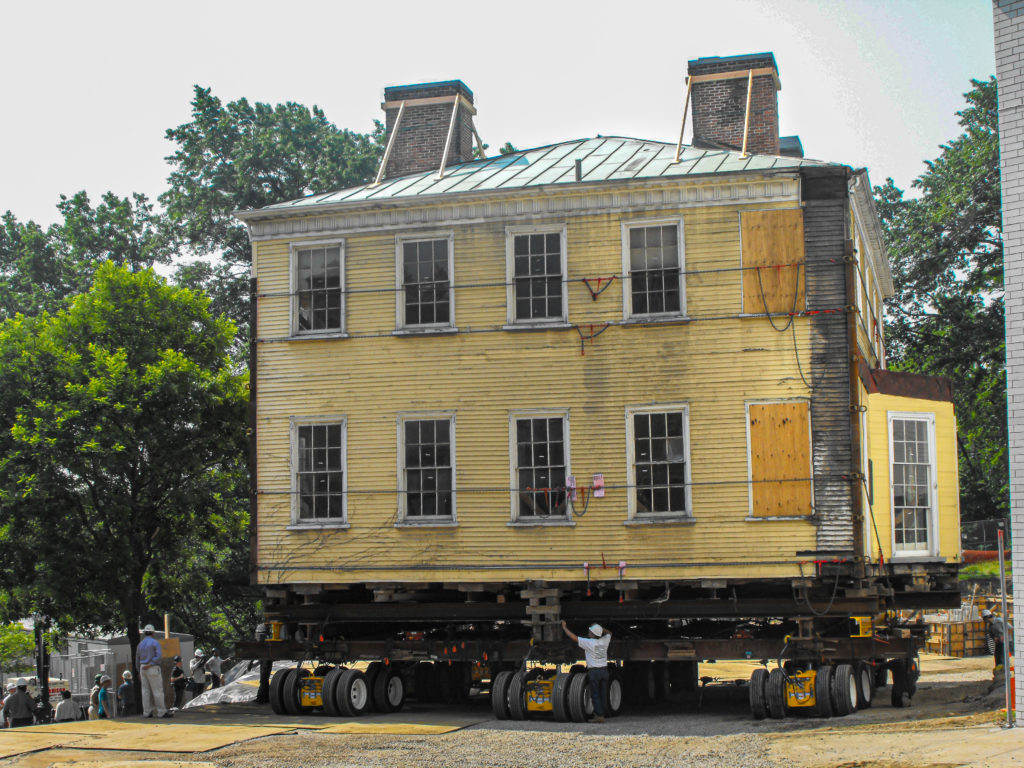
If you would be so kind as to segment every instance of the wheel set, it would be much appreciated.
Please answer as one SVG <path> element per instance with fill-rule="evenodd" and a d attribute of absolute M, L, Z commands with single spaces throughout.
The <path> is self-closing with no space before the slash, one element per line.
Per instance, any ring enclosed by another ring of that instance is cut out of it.
<path fill-rule="evenodd" d="M 561 672 L 557 669 L 536 668 L 528 670 L 498 672 L 492 680 L 490 696 L 492 711 L 497 719 L 526 720 L 536 715 L 550 713 L 557 722 L 585 722 L 593 716 L 594 709 L 589 677 L 584 667 L 575 666 L 568 672 Z M 619 668 L 609 664 L 609 677 L 606 708 L 607 716 L 615 716 L 620 713 L 624 699 L 624 687 Z"/>
<path fill-rule="evenodd" d="M 299 716 L 321 708 L 328 715 L 342 717 L 357 717 L 371 711 L 394 712 L 402 708 L 406 696 L 404 678 L 389 665 L 375 662 L 367 666 L 366 671 L 340 666 L 328 668 L 320 675 L 321 668 L 312 673 L 306 668 L 284 668 L 275 673 L 270 683 L 270 705 L 275 714 Z"/>

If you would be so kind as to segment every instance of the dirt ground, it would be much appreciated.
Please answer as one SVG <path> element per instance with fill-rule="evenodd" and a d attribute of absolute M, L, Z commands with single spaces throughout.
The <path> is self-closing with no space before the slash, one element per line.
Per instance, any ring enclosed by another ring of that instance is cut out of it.
<path fill-rule="evenodd" d="M 41 747 L 0 760 L 0 767 L 138 768 L 244 768 L 269 765 L 277 768 L 438 766 L 563 768 L 571 765 L 604 768 L 694 766 L 741 768 L 767 766 L 866 768 L 950 768 L 954 766 L 1024 766 L 1024 729 L 1001 728 L 1002 687 L 992 688 L 991 658 L 961 659 L 924 656 L 918 694 L 908 710 L 890 707 L 888 688 L 880 689 L 874 706 L 844 718 L 824 720 L 801 717 L 755 722 L 747 711 L 746 688 L 734 681 L 748 679 L 751 664 L 701 665 L 706 682 L 699 696 L 627 712 L 605 723 L 568 724 L 539 719 L 524 722 L 494 721 L 485 699 L 457 709 L 411 704 L 401 712 L 345 722 L 326 717 L 282 718 L 257 705 L 219 705 L 181 712 L 171 721 L 120 720 L 104 733 L 83 730 L 87 735 L 61 739 L 36 728 Z M 15 732 L 7 740 L 33 737 Z"/>

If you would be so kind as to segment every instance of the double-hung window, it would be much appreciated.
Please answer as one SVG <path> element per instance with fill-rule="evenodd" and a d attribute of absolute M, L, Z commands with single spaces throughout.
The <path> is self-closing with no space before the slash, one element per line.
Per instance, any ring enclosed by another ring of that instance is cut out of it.
<path fill-rule="evenodd" d="M 406 524 L 450 523 L 455 521 L 455 497 L 453 484 L 455 467 L 454 416 L 447 414 L 430 414 L 402 417 L 399 422 L 400 498 L 399 520 Z"/>
<path fill-rule="evenodd" d="M 313 423 L 294 422 L 292 426 L 293 452 L 293 522 L 297 524 L 341 524 L 346 522 L 346 424 L 344 418 Z"/>
<path fill-rule="evenodd" d="M 934 441 L 934 415 L 926 413 L 890 413 L 888 417 L 890 434 L 891 481 L 894 553 L 899 554 L 930 554 L 932 549 L 931 529 L 936 499 L 936 471 Z"/>
<path fill-rule="evenodd" d="M 690 484 L 688 409 L 686 405 L 628 408 L 626 414 L 629 498 L 629 518 L 688 517 L 692 515 Z"/>
<path fill-rule="evenodd" d="M 399 238 L 397 248 L 397 280 L 398 296 L 397 315 L 398 327 L 402 329 L 424 329 L 452 327 L 454 323 L 452 236 L 448 235 L 413 238 Z"/>
<path fill-rule="evenodd" d="M 512 500 L 512 520 L 518 523 L 533 523 L 567 519 L 569 515 L 566 493 L 566 480 L 570 472 L 569 455 L 568 413 L 556 412 L 513 413 L 510 418 L 510 447 L 513 459 L 512 476 L 514 492 Z"/>
<path fill-rule="evenodd" d="M 567 318 L 566 273 L 566 231 L 564 226 L 559 228 L 543 227 L 512 227 L 507 232 L 508 322 L 512 324 L 537 325 L 565 322 Z"/>
<path fill-rule="evenodd" d="M 622 227 L 623 251 L 623 271 L 628 277 L 624 298 L 626 316 L 656 317 L 685 315 L 685 297 L 683 276 L 684 254 L 681 219 L 624 223 Z"/>
<path fill-rule="evenodd" d="M 293 330 L 296 334 L 339 333 L 344 332 L 344 245 L 339 242 L 310 244 L 295 244 L 292 249 L 294 275 Z"/>

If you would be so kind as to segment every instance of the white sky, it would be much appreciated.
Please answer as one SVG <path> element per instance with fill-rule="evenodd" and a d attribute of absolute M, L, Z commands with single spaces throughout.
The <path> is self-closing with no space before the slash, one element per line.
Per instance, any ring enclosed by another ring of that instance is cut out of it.
<path fill-rule="evenodd" d="M 225 102 L 245 96 L 252 101 L 318 104 L 337 126 L 368 132 L 379 117 L 384 85 L 460 78 L 475 92 L 479 133 L 494 151 L 508 139 L 521 149 L 600 133 L 669 141 L 677 140 L 688 59 L 773 51 L 780 70 L 781 133 L 800 135 L 808 157 L 868 167 L 876 185 L 890 175 L 905 189 L 958 130 L 955 115 L 972 78 L 986 78 L 995 71 L 991 0 L 686 0 L 457 2 L 453 0 L 392 0 L 386 3 L 309 0 L 295 3 L 223 0 L 11 2 L 4 2 L 0 35 L 0 210 L 45 224 L 55 220 L 58 196 L 85 189 L 95 201 L 107 189 L 123 196 L 135 190 L 155 198 L 164 188 L 172 145 L 163 137 L 166 129 L 188 121 L 193 83 L 209 87 Z"/>

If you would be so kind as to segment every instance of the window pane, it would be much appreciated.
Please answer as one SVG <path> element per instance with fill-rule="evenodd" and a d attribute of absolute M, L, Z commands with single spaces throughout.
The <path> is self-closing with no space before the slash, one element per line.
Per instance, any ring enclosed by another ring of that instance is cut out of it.
<path fill-rule="evenodd" d="M 340 246 L 297 250 L 296 258 L 296 313 L 295 324 L 299 331 L 339 330 L 342 326 L 343 316 L 343 295 L 341 291 L 342 273 L 342 259 Z"/>
<path fill-rule="evenodd" d="M 559 417 L 547 418 L 541 417 L 517 419 L 516 424 L 519 487 L 518 492 L 520 517 L 563 515 L 567 513 L 565 498 L 565 481 L 566 477 L 563 418 Z"/>
<path fill-rule="evenodd" d="M 633 414 L 634 463 L 633 470 L 635 489 L 636 513 L 687 514 L 686 503 L 685 424 L 683 411 L 676 412 Z"/>

